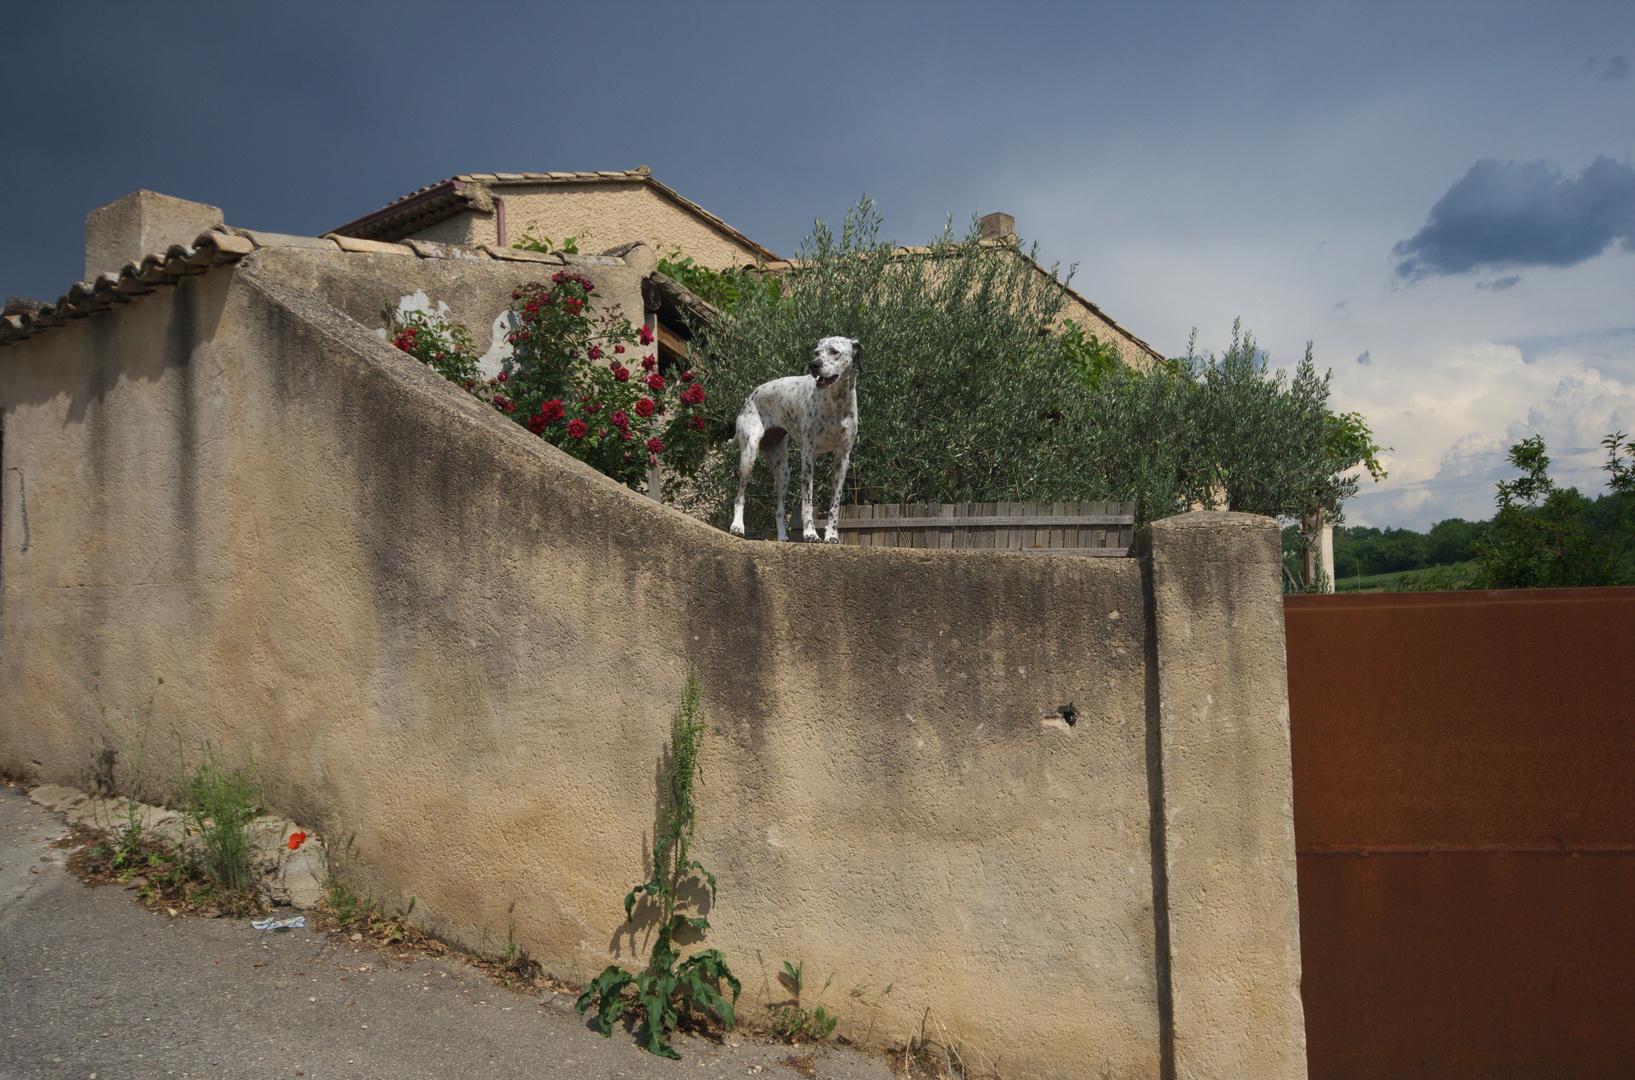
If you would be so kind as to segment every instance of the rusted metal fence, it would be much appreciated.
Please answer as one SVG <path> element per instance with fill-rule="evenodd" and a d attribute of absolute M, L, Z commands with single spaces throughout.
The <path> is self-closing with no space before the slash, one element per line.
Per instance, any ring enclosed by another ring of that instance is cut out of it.
<path fill-rule="evenodd" d="M 1312 1080 L 1502 1080 L 1553 1077 L 1581 1079 L 1635 1077 L 1635 793 L 1635 588 L 1285 597 L 1287 657 L 1308 1066 Z"/>
<path fill-rule="evenodd" d="M 955 504 L 878 504 L 841 506 L 837 525 L 843 545 L 884 547 L 997 550 L 1028 554 L 1119 557 L 1128 554 L 1135 527 L 1134 502 L 1069 502 L 1047 503 L 987 502 Z"/>

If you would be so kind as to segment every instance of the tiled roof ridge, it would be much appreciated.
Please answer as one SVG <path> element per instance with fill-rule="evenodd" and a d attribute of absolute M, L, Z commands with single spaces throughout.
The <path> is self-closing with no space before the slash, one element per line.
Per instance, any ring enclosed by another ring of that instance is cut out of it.
<path fill-rule="evenodd" d="M 451 216 L 476 201 L 468 187 L 501 187 L 520 184 L 585 183 L 620 181 L 643 183 L 665 199 L 724 233 L 742 246 L 764 259 L 775 261 L 778 256 L 720 218 L 653 177 L 647 165 L 628 170 L 459 174 L 434 184 L 423 187 L 333 230 L 335 234 L 362 235 L 393 230 L 401 217 L 413 214 L 412 222 L 424 217 L 423 228 Z"/>
<path fill-rule="evenodd" d="M 421 240 L 395 244 L 339 236 L 307 237 L 222 226 L 199 234 L 190 246 L 173 243 L 164 253 L 151 253 L 115 272 L 100 273 L 94 280 L 76 283 L 53 304 L 45 304 L 31 312 L 0 316 L 0 347 L 35 336 L 39 332 L 106 310 L 190 276 L 202 275 L 213 267 L 235 263 L 258 248 L 274 247 L 312 248 L 353 253 L 388 254 L 433 259 L 530 262 L 557 265 L 628 265 L 623 258 L 609 255 L 546 254 L 484 245 L 479 251 Z"/>

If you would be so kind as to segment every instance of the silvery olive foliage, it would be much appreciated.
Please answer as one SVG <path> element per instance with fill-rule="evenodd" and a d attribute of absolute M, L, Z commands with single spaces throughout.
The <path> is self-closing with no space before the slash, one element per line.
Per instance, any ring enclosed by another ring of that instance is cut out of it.
<path fill-rule="evenodd" d="M 1291 518 L 1321 510 L 1333 516 L 1357 487 L 1356 466 L 1383 477 L 1366 423 L 1357 415 L 1336 416 L 1329 408 L 1329 374 L 1319 374 L 1310 349 L 1291 374 L 1272 368 L 1251 334 L 1234 325 L 1230 347 L 1221 356 L 1196 351 L 1137 370 L 1119 361 L 1112 346 L 1061 317 L 1067 276 L 1038 268 L 1035 249 L 978 240 L 975 224 L 962 238 L 948 228 L 927 247 L 904 249 L 882 239 L 876 205 L 866 197 L 846 214 L 838 235 L 820 221 L 775 288 L 743 290 L 727 317 L 696 329 L 693 353 L 711 388 L 705 415 L 714 449 L 681 505 L 721 526 L 728 521 L 737 486 L 737 458 L 730 444 L 736 412 L 754 386 L 773 378 L 804 373 L 813 346 L 822 336 L 843 335 L 863 342 L 864 371 L 857 384 L 860 424 L 843 502 L 860 503 L 1110 500 L 1135 502 L 1142 522 L 1202 505 Z M 750 535 L 770 535 L 775 499 L 769 468 L 762 464 L 751 483 L 745 515 Z M 821 455 L 816 468 L 815 498 L 826 513 L 830 456 Z"/>
<path fill-rule="evenodd" d="M 736 412 L 754 386 L 773 378 L 803 373 L 816 341 L 835 334 L 863 342 L 864 372 L 857 384 L 861 425 L 847 480 L 846 502 L 952 502 L 1021 498 L 1076 499 L 1083 470 L 1070 416 L 1084 391 L 1052 328 L 1064 300 L 1054 281 L 1017 248 L 978 243 L 974 229 L 962 239 L 946 231 L 925 249 L 901 249 L 880 238 L 880 215 L 866 198 L 847 213 L 838 236 L 820 221 L 802 247 L 795 267 L 782 273 L 779 290 L 745 290 L 730 317 L 698 331 L 694 352 L 703 356 L 711 395 L 707 415 L 718 447 L 730 441 Z M 687 509 L 725 525 L 737 485 L 737 458 L 727 446 L 701 474 Z M 770 532 L 775 493 L 764 463 L 751 486 L 747 517 L 752 535 Z M 818 458 L 816 491 L 827 493 L 832 461 L 827 454 Z"/>

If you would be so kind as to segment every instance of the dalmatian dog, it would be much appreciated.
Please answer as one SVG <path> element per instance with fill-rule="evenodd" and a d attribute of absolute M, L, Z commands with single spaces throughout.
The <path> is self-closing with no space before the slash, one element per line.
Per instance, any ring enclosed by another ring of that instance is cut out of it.
<path fill-rule="evenodd" d="M 823 541 L 839 543 L 836 515 L 858 427 L 856 380 L 862 369 L 860 343 L 854 339 L 832 335 L 818 341 L 809 364 L 810 375 L 779 378 L 760 385 L 748 397 L 737 418 L 735 441 L 740 453 L 740 480 L 730 532 L 743 537 L 745 491 L 758 455 L 765 452 L 773 469 L 778 493 L 777 539 L 786 542 L 785 503 L 789 481 L 788 444 L 791 439 L 801 450 L 802 481 L 801 514 L 804 541 L 814 542 L 819 539 L 813 515 L 813 479 L 816 454 L 831 452 L 835 455 L 830 515 Z"/>

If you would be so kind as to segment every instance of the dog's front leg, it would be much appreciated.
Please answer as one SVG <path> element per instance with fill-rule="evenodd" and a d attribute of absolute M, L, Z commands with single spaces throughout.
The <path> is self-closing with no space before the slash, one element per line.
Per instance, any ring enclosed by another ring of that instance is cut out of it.
<path fill-rule="evenodd" d="M 802 504 L 801 509 L 803 533 L 803 540 L 807 542 L 816 542 L 820 539 L 815 526 L 813 498 L 814 472 L 816 454 L 810 448 L 810 444 L 815 440 L 807 439 L 808 446 L 802 447 L 801 454 Z"/>
<path fill-rule="evenodd" d="M 833 481 L 829 519 L 823 538 L 826 543 L 839 543 L 838 520 L 838 510 L 841 503 L 844 485 L 849 465 L 850 447 L 842 447 L 835 452 Z"/>

